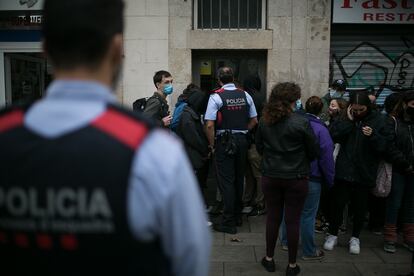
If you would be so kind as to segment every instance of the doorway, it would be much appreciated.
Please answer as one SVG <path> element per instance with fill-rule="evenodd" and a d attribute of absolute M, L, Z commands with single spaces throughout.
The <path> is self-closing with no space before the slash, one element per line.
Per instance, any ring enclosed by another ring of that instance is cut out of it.
<path fill-rule="evenodd" d="M 236 86 L 243 88 L 243 83 L 247 77 L 253 77 L 258 80 L 261 94 L 265 100 L 266 96 L 266 63 L 267 52 L 262 50 L 192 50 L 192 70 L 193 82 L 201 87 L 202 91 L 210 92 L 219 87 L 216 77 L 216 73 L 219 68 L 224 66 L 228 66 L 232 68 L 234 72 Z"/>
<path fill-rule="evenodd" d="M 51 80 L 51 71 L 42 53 L 26 53 L 23 52 L 19 53 L 4 53 L 5 90 L 5 95 L 6 105 L 17 104 L 28 104 L 41 98 L 45 93 L 46 88 Z"/>

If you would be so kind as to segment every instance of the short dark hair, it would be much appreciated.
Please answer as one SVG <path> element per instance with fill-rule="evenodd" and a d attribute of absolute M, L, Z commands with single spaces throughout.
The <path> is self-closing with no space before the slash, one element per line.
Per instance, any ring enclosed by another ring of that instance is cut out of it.
<path fill-rule="evenodd" d="M 78 66 L 86 66 L 92 68 L 99 66 L 108 50 L 112 38 L 117 34 L 123 33 L 123 9 L 124 5 L 123 0 L 45 0 L 43 10 L 43 16 L 42 33 L 45 43 L 45 49 L 53 65 L 58 68 L 68 69 L 72 69 Z"/>
<path fill-rule="evenodd" d="M 162 70 L 155 72 L 153 79 L 154 84 L 156 87 L 157 89 L 156 83 L 160 83 L 161 82 L 163 77 L 165 78 L 170 77 L 171 77 L 171 75 L 168 71 Z"/>
<path fill-rule="evenodd" d="M 319 115 L 321 112 L 323 108 L 323 104 L 322 99 L 316 96 L 311 96 L 306 102 L 305 106 L 306 112 L 315 115 Z"/>
<path fill-rule="evenodd" d="M 217 76 L 218 80 L 224 84 L 230 83 L 234 82 L 234 76 L 233 71 L 231 67 L 222 67 L 218 69 Z"/>

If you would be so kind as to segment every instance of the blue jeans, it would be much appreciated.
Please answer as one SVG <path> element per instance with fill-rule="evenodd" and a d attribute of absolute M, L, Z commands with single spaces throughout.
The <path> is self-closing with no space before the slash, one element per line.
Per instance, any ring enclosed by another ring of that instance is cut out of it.
<path fill-rule="evenodd" d="M 316 247 L 314 241 L 314 234 L 315 220 L 317 213 L 320 199 L 321 187 L 321 183 L 310 180 L 309 183 L 309 188 L 308 193 L 301 216 L 301 221 L 300 230 L 302 245 L 303 256 L 312 256 L 316 255 Z M 286 225 L 283 219 L 282 226 L 281 241 L 282 245 L 287 245 L 287 240 Z"/>

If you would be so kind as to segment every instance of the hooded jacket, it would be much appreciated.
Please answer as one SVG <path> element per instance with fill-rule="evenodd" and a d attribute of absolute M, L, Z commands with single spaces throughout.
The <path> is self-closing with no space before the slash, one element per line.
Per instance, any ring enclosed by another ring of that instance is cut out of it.
<path fill-rule="evenodd" d="M 185 148 L 191 163 L 194 169 L 199 169 L 205 164 L 208 154 L 208 141 L 203 129 L 203 124 L 202 126 L 200 115 L 203 111 L 205 104 L 205 100 L 206 98 L 203 92 L 197 91 L 187 97 L 187 106 L 184 107 L 177 129 L 177 135 L 181 137 L 184 143 Z"/>

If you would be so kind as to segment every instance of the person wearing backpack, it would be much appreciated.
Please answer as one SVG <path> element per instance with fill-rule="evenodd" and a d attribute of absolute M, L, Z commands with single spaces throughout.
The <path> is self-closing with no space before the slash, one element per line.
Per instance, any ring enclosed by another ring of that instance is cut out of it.
<path fill-rule="evenodd" d="M 201 116 L 205 112 L 206 102 L 206 97 L 204 92 L 197 86 L 193 84 L 189 84 L 182 95 L 181 99 L 185 104 L 180 114 L 175 132 L 181 138 L 197 179 L 200 186 L 200 190 L 203 191 L 206 183 L 208 172 L 208 160 L 209 152 L 208 141 L 204 131 Z"/>
<path fill-rule="evenodd" d="M 160 70 L 155 73 L 153 80 L 155 86 L 157 90 L 146 102 L 143 111 L 146 115 L 156 120 L 158 124 L 164 127 L 168 127 L 171 123 L 172 117 L 169 113 L 169 107 L 165 97 L 173 93 L 173 89 L 172 82 L 173 84 L 173 79 L 171 75 L 168 71 Z"/>

